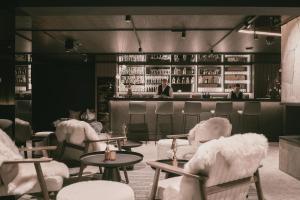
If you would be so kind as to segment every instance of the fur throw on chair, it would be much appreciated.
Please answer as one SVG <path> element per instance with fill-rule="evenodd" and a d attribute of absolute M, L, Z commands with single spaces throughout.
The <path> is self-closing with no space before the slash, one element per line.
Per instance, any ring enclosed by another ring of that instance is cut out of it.
<path fill-rule="evenodd" d="M 76 145 L 83 145 L 85 140 L 93 140 L 106 139 L 105 134 L 101 134 L 104 135 L 102 137 L 96 133 L 96 132 L 88 123 L 84 121 L 80 121 L 75 119 L 73 119 L 69 120 L 63 121 L 57 124 L 55 133 L 58 140 L 60 142 L 66 141 Z M 106 147 L 106 143 L 102 142 L 97 142 L 95 143 L 91 143 L 92 149 L 89 150 L 91 151 L 104 151 Z"/>
<path fill-rule="evenodd" d="M 227 137 L 231 135 L 232 127 L 232 126 L 228 119 L 220 117 L 214 117 L 207 120 L 202 121 L 189 131 L 188 138 L 191 143 L 195 141 L 198 143 L 202 141 L 206 141 L 214 139 L 216 139 L 222 136 Z"/>
<path fill-rule="evenodd" d="M 196 151 L 198 147 L 201 143 L 202 142 L 220 138 L 222 136 L 227 137 L 231 135 L 232 127 L 232 126 L 228 119 L 220 117 L 214 117 L 207 120 L 202 121 L 190 130 L 188 135 L 188 139 L 191 145 L 187 146 L 182 146 L 178 147 L 177 154 L 177 158 L 182 159 L 190 159 Z M 172 154 L 171 150 L 168 154 L 168 156 L 172 155 Z"/>
<path fill-rule="evenodd" d="M 31 163 L 9 164 L 2 165 L 4 161 L 23 159 L 17 148 L 13 142 L 8 136 L 7 134 L 0 129 L 0 175 L 3 183 L 0 182 L 0 187 L 3 187 L 3 184 L 7 187 L 7 194 L 20 195 L 26 193 L 32 189 L 38 182 L 36 171 L 34 165 Z M 45 177 L 56 176 L 60 176 L 65 178 L 69 178 L 69 170 L 65 164 L 54 161 L 47 163 L 41 163 L 43 173 Z"/>
<path fill-rule="evenodd" d="M 184 170 L 189 173 L 196 174 L 202 173 L 208 175 L 208 179 L 206 183 L 207 187 L 247 177 L 252 176 L 261 163 L 262 159 L 267 156 L 268 142 L 265 136 L 253 133 L 248 133 L 246 134 L 238 134 L 227 138 L 223 137 L 210 141 L 199 146 L 198 150 L 185 166 Z M 169 186 L 164 192 L 164 200 L 197 200 L 201 199 L 200 196 L 198 181 L 195 179 L 183 176 L 181 180 L 179 191 Z M 246 193 L 241 194 L 234 194 L 238 196 L 223 198 L 221 199 L 245 199 Z M 227 193 L 232 196 L 237 190 Z M 218 196 L 215 200 L 222 196 Z M 246 187 L 246 192 L 249 187 Z"/>

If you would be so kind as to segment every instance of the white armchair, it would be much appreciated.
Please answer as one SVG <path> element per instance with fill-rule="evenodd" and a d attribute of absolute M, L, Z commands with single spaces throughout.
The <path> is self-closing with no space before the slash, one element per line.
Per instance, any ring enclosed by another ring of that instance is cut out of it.
<path fill-rule="evenodd" d="M 231 136 L 232 126 L 228 119 L 220 117 L 214 117 L 207 120 L 199 122 L 195 127 L 190 130 L 188 134 L 174 135 L 168 135 L 169 143 L 175 143 L 177 145 L 176 156 L 178 159 L 182 159 L 189 160 L 193 155 L 201 144 L 211 140 L 220 138 L 222 136 L 226 137 Z M 171 144 L 170 144 L 167 151 L 160 151 L 161 147 L 158 146 L 158 154 L 160 157 L 164 157 L 173 158 L 173 151 L 169 149 L 171 148 Z M 180 138 L 186 138 L 189 140 L 178 139 Z M 178 144 L 179 140 L 179 146 Z"/>
<path fill-rule="evenodd" d="M 199 147 L 197 151 L 183 169 L 173 166 L 156 162 L 148 162 L 149 166 L 156 168 L 156 171 L 150 199 L 157 197 L 164 200 L 204 200 L 208 199 L 239 200 L 245 200 L 252 180 L 253 179 L 258 187 L 258 198 L 262 200 L 263 196 L 259 183 L 259 178 L 258 169 L 262 160 L 267 155 L 268 144 L 267 139 L 262 135 L 251 133 L 241 135 L 241 134 L 225 138 L 225 137 L 207 142 Z M 180 176 L 159 181 L 159 175 L 161 170 L 179 174 Z"/>
<path fill-rule="evenodd" d="M 26 148 L 18 149 L 10 138 L 0 128 L 0 196 L 20 196 L 26 193 L 35 193 L 42 192 L 44 200 L 48 200 L 49 198 L 48 192 L 55 192 L 61 189 L 63 185 L 63 179 L 69 177 L 69 172 L 67 166 L 62 163 L 54 161 L 50 158 L 42 157 L 44 158 L 28 159 L 24 159 L 19 151 L 42 151 L 53 150 L 57 148 L 52 146 L 46 147 Z"/>

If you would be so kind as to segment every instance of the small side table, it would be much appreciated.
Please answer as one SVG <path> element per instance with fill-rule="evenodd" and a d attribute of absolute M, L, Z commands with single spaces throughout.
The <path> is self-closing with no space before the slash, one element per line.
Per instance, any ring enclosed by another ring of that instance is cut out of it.
<path fill-rule="evenodd" d="M 102 179 L 107 180 L 121 182 L 121 178 L 119 168 L 120 168 L 132 165 L 142 161 L 143 159 L 143 155 L 135 152 L 119 151 L 116 152 L 116 160 L 112 161 L 108 160 L 104 160 L 105 156 L 103 151 L 99 151 L 101 152 L 94 152 L 82 155 L 80 159 L 84 166 L 85 165 L 89 165 L 93 166 L 104 167 L 104 171 Z M 80 171 L 79 177 L 83 176 L 82 175 L 82 171 Z"/>
<path fill-rule="evenodd" d="M 125 184 L 116 182 L 108 181 L 82 181 L 84 182 L 80 182 L 72 184 L 61 189 L 58 193 L 56 199 L 59 200 L 97 200 L 101 199 L 110 200 L 134 200 L 134 192 L 131 187 Z"/>
<path fill-rule="evenodd" d="M 185 167 L 184 166 L 188 161 L 189 160 L 178 159 L 177 161 L 178 165 L 177 166 L 181 168 Z M 165 164 L 172 165 L 173 161 L 172 159 L 160 159 L 162 160 L 157 160 L 157 162 L 163 163 Z M 176 173 L 167 172 L 163 170 L 161 171 L 166 173 L 165 178 L 169 178 L 178 176 L 180 175 L 174 174 Z M 153 167 L 152 169 L 154 169 Z"/>
<path fill-rule="evenodd" d="M 138 147 L 142 146 L 143 143 L 138 141 L 134 141 L 128 140 L 126 142 L 125 140 L 123 144 L 121 141 L 121 148 L 127 151 L 132 152 L 132 148 Z"/>

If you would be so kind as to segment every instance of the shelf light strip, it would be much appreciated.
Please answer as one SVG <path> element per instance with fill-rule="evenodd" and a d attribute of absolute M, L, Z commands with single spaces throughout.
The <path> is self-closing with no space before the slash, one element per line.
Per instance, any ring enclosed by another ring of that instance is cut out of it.
<path fill-rule="evenodd" d="M 242 29 L 238 31 L 239 33 L 254 34 L 261 35 L 274 36 L 281 37 L 281 33 L 275 32 L 260 31 L 248 30 Z"/>

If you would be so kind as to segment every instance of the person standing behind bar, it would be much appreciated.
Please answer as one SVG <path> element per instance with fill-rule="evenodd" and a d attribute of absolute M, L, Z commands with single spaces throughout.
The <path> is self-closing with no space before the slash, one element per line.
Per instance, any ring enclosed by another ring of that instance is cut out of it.
<path fill-rule="evenodd" d="M 240 84 L 235 84 L 235 87 L 233 91 L 231 91 L 230 96 L 232 100 L 243 99 L 243 94 L 240 90 Z"/>
<path fill-rule="evenodd" d="M 157 96 L 158 95 L 162 97 L 173 97 L 173 91 L 172 87 L 168 85 L 168 81 L 167 78 L 163 78 L 162 80 L 162 84 L 158 86 L 157 92 Z"/>

